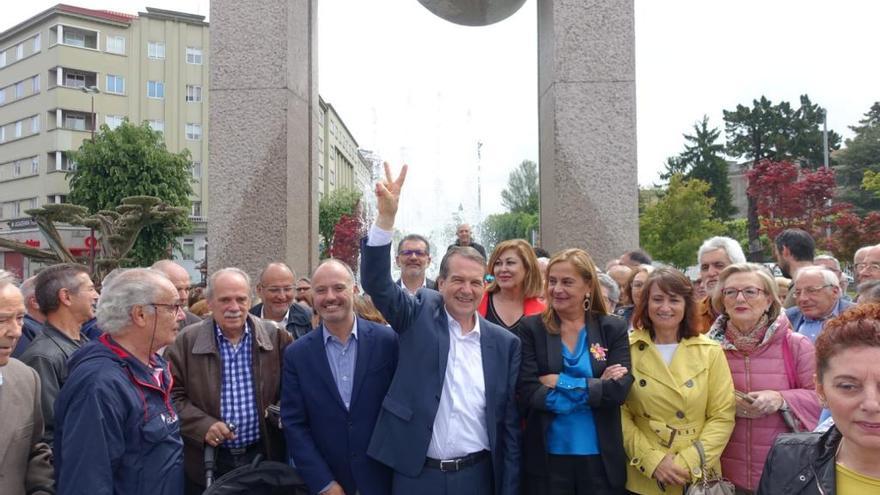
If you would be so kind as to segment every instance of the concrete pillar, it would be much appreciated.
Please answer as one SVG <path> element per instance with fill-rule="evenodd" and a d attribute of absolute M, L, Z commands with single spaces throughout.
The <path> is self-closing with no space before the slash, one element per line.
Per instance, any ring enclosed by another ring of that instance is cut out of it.
<path fill-rule="evenodd" d="M 286 261 L 300 274 L 307 274 L 317 262 L 317 181 L 312 165 L 317 158 L 316 142 L 318 101 L 317 84 L 317 0 L 211 0 L 210 61 L 209 158 L 208 263 L 210 272 L 228 266 L 238 266 L 254 276 L 269 261 Z"/>
<path fill-rule="evenodd" d="M 627 250 L 638 247 L 638 187 L 637 183 L 634 21 L 633 0 L 586 2 L 582 0 L 542 0 L 538 3 L 538 30 L 541 235 L 542 245 L 552 253 L 560 248 L 575 247 L 586 249 L 599 265 Z"/>

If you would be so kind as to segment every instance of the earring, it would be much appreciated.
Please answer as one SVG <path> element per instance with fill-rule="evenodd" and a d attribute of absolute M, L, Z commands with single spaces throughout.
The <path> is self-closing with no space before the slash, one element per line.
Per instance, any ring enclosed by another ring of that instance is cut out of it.
<path fill-rule="evenodd" d="M 591 299 L 588 295 L 584 300 L 583 306 L 584 308 L 584 312 L 589 312 L 591 308 Z"/>

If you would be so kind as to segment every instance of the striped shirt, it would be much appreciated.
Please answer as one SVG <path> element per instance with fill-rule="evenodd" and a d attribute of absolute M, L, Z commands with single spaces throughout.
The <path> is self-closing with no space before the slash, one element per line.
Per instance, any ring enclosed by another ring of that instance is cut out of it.
<path fill-rule="evenodd" d="M 253 342 L 252 332 L 246 322 L 244 333 L 237 345 L 233 345 L 222 333 L 219 326 L 215 325 L 215 333 L 222 366 L 220 407 L 221 417 L 227 424 L 234 423 L 236 427 L 235 439 L 226 441 L 223 446 L 230 448 L 239 448 L 249 446 L 260 439 L 260 415 L 257 407 L 252 367 L 253 358 L 252 354 Z"/>

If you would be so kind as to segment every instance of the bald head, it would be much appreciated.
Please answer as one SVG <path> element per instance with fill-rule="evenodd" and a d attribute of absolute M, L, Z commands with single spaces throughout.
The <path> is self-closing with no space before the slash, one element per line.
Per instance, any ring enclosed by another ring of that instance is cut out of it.
<path fill-rule="evenodd" d="M 268 264 L 261 272 L 256 287 L 257 293 L 263 304 L 261 317 L 279 322 L 283 320 L 288 313 L 290 306 L 294 303 L 295 289 L 295 274 L 289 266 L 280 262 L 274 262 Z"/>
<path fill-rule="evenodd" d="M 354 319 L 354 309 L 353 305 L 354 291 L 354 276 L 352 270 L 345 263 L 331 259 L 323 262 L 317 267 L 312 276 L 312 287 L 315 311 L 320 315 L 326 327 L 332 332 L 346 332 L 351 329 Z"/>
<path fill-rule="evenodd" d="M 191 282 L 190 276 L 187 270 L 180 265 L 170 260 L 160 260 L 152 265 L 151 269 L 161 272 L 171 281 L 177 291 L 179 299 L 179 303 L 185 307 L 188 305 L 189 293 Z"/>

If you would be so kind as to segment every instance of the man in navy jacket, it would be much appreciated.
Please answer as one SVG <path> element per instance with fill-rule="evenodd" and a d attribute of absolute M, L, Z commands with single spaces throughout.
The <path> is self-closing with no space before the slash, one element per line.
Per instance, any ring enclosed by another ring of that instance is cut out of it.
<path fill-rule="evenodd" d="M 348 266 L 336 260 L 327 260 L 316 269 L 312 279 L 315 309 L 322 318 L 322 326 L 298 339 L 285 350 L 281 398 L 282 419 L 289 454 L 312 493 L 331 494 L 387 495 L 390 491 L 391 469 L 366 456 L 368 443 L 397 363 L 397 335 L 388 327 L 356 317 L 353 307 L 354 291 L 354 278 Z"/>
<path fill-rule="evenodd" d="M 406 169 L 394 180 L 386 163 L 386 180 L 376 186 L 378 216 L 362 249 L 361 268 L 362 284 L 376 306 L 399 335 L 399 362 L 370 443 L 367 454 L 393 468 L 392 494 L 514 495 L 518 493 L 519 463 L 519 430 L 514 394 L 520 363 L 520 341 L 512 333 L 481 318 L 476 311 L 484 291 L 485 258 L 471 247 L 452 247 L 443 259 L 437 281 L 439 292 L 421 288 L 413 298 L 390 277 L 390 239 Z"/>

